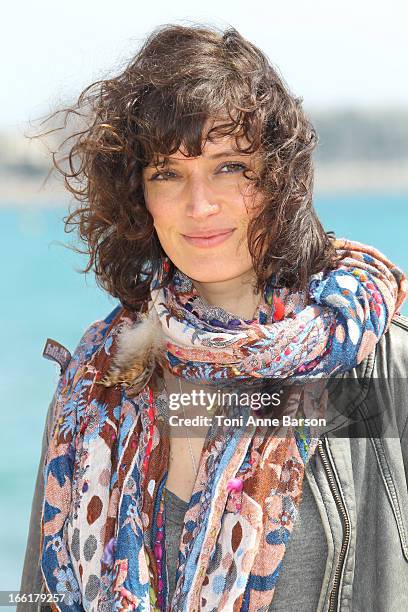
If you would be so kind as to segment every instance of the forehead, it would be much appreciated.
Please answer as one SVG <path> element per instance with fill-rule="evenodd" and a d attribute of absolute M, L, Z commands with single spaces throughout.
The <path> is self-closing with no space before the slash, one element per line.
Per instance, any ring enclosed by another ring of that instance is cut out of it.
<path fill-rule="evenodd" d="M 241 151 L 238 149 L 235 137 L 231 136 L 223 136 L 221 137 L 216 137 L 211 140 L 204 140 L 202 146 L 202 156 L 205 157 L 211 158 L 222 155 L 224 153 L 228 155 L 235 154 L 241 154 Z M 184 147 L 181 145 L 177 152 L 169 157 L 176 158 L 186 158 L 187 153 Z"/>
<path fill-rule="evenodd" d="M 215 117 L 207 117 L 200 129 L 201 134 L 191 134 L 192 138 L 187 135 L 179 141 L 178 149 L 170 154 L 168 143 L 163 150 L 157 149 L 155 153 L 151 151 L 145 168 L 160 167 L 167 165 L 184 165 L 195 160 L 205 161 L 225 157 L 245 158 L 251 165 L 258 162 L 259 148 L 255 151 L 250 140 L 246 137 L 246 131 L 241 123 L 232 123 L 230 116 L 219 115 Z"/>
<path fill-rule="evenodd" d="M 237 138 L 233 135 L 211 135 L 209 139 L 208 137 L 202 142 L 202 153 L 200 157 L 210 160 L 228 156 L 244 156 L 248 157 L 251 154 L 240 151 L 239 146 L 242 150 L 249 146 L 249 141 L 245 138 L 239 138 L 237 146 Z M 158 162 L 170 161 L 171 162 L 187 162 L 197 158 L 189 156 L 185 147 L 182 144 L 177 151 L 170 155 L 157 154 L 149 165 L 153 165 Z"/>

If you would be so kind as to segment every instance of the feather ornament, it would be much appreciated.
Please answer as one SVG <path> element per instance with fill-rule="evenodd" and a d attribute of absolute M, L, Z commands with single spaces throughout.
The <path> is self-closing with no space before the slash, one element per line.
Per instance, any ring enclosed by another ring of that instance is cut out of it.
<path fill-rule="evenodd" d="M 139 320 L 133 325 L 124 324 L 119 331 L 116 340 L 116 349 L 112 361 L 112 365 L 109 371 L 99 383 L 107 387 L 122 383 L 128 387 L 132 387 L 132 392 L 139 392 L 149 381 L 157 363 L 161 364 L 165 348 L 165 340 L 159 318 L 153 307 L 148 312 L 139 315 Z"/>

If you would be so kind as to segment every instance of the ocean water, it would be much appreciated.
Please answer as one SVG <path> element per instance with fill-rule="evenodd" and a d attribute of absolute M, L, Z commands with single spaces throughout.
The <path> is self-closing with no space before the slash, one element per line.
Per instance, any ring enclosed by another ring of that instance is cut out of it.
<path fill-rule="evenodd" d="M 75 271 L 84 265 L 85 259 L 60 245 L 59 241 L 66 242 L 72 240 L 71 235 L 64 234 L 62 220 L 64 209 L 18 208 L 11 205 L 0 208 L 2 276 L 0 286 L 1 298 L 1 335 L 2 345 L 0 371 L 2 407 L 0 482 L 0 590 L 17 590 L 19 586 L 28 529 L 29 517 L 46 411 L 58 379 L 58 367 L 41 357 L 46 337 L 54 338 L 72 351 L 86 327 L 93 321 L 108 314 L 118 303 L 97 288 L 92 277 L 79 274 Z M 337 235 L 374 245 L 404 270 L 408 272 L 408 251 L 406 244 L 408 225 L 408 195 L 351 195 L 316 199 L 315 206 L 326 229 L 335 231 Z M 408 315 L 408 307 L 405 303 L 403 313 Z"/>

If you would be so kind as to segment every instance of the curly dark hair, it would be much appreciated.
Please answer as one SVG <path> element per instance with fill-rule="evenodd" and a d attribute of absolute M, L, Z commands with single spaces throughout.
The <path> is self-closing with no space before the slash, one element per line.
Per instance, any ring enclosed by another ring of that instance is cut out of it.
<path fill-rule="evenodd" d="M 212 27 L 166 24 L 157 28 L 148 36 L 135 56 L 118 76 L 97 81 L 83 91 L 74 106 L 55 111 L 64 115 L 65 125 L 70 117 L 85 119 L 85 128 L 74 132 L 63 144 L 69 142 L 68 154 L 61 156 L 62 144 L 53 155 L 54 167 L 63 175 L 66 187 L 75 196 L 76 204 L 64 220 L 67 233 L 76 229 L 85 248 L 76 248 L 90 257 L 84 272 L 94 270 L 98 284 L 132 310 L 139 310 L 148 296 L 151 276 L 158 271 L 164 253 L 144 201 L 142 170 L 153 160 L 174 154 L 182 144 L 191 157 L 202 153 L 204 124 L 209 119 L 222 117 L 223 121 L 210 131 L 217 135 L 245 136 L 250 143 L 245 152 L 257 151 L 261 156 L 261 170 L 254 179 L 263 196 L 263 208 L 248 225 L 248 244 L 257 278 L 257 291 L 262 290 L 274 270 L 278 270 L 278 283 L 296 290 L 305 290 L 311 274 L 334 266 L 336 255 L 329 232 L 324 231 L 312 204 L 313 176 L 312 154 L 317 142 L 316 132 L 302 109 L 302 99 L 294 97 L 265 54 L 229 26 L 224 32 Z M 175 268 L 171 262 L 161 284 L 171 280 Z"/>

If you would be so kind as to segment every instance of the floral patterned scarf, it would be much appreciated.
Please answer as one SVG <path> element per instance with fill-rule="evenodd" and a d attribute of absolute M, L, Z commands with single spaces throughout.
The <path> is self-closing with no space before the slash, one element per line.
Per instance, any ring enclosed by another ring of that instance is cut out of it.
<path fill-rule="evenodd" d="M 310 427 L 289 427 L 283 435 L 273 435 L 264 428 L 227 429 L 206 437 L 181 536 L 174 597 L 169 602 L 165 539 L 166 520 L 163 496 L 169 465 L 169 438 L 162 426 L 168 409 L 166 392 L 153 384 L 156 359 L 172 373 L 191 381 L 230 383 L 272 379 L 305 379 L 327 377 L 353 368 L 374 349 L 375 344 L 388 328 L 393 314 L 399 309 L 407 293 L 407 279 L 401 271 L 375 249 L 355 242 L 336 240 L 335 245 L 342 258 L 336 270 L 312 276 L 307 292 L 294 292 L 269 284 L 253 321 L 246 321 L 202 302 L 190 279 L 177 270 L 171 283 L 161 290 L 152 282 L 151 297 L 144 319 L 119 306 L 105 319 L 90 325 L 60 378 L 54 398 L 54 422 L 44 469 L 45 488 L 41 527 L 41 567 L 47 592 L 55 596 L 54 611 L 170 610 L 174 611 L 247 610 L 264 612 L 271 603 L 285 551 L 299 510 L 305 468 L 319 441 Z M 163 343 L 134 352 L 136 339 L 152 339 L 142 329 L 148 319 L 156 325 Z"/>

